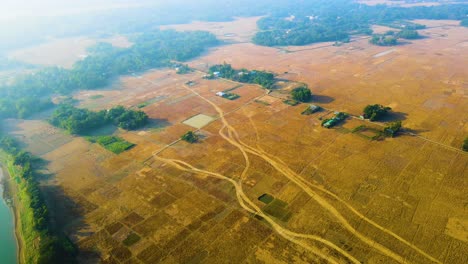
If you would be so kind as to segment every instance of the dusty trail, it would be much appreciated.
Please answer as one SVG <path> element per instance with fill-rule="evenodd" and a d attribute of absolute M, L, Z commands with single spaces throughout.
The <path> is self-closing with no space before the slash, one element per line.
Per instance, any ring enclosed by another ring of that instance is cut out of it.
<path fill-rule="evenodd" d="M 351 211 L 359 217 L 385 233 L 390 235 L 419 253 L 434 262 L 442 263 L 407 241 L 397 235 L 391 231 L 381 226 L 367 218 L 343 200 L 327 190 L 312 184 L 306 181 L 281 161 L 277 161 L 272 158 L 266 153 L 260 150 L 254 148 L 242 142 L 239 137 L 236 131 L 227 121 L 224 116 L 224 112 L 215 104 L 195 91 L 188 87 L 183 86 L 215 108 L 215 110 L 219 113 L 221 121 L 224 123 L 223 127 L 219 132 L 220 136 L 239 149 L 248 163 L 241 176 L 241 182 L 245 177 L 250 163 L 246 152 L 261 157 L 290 180 L 295 183 L 305 191 L 311 197 L 338 220 L 342 225 L 344 227 L 365 243 L 377 249 L 386 255 L 402 263 L 406 263 L 406 260 L 394 252 L 360 233 L 330 204 L 326 200 L 311 189 L 312 187 L 328 194 L 343 204 Z M 229 137 L 222 132 L 226 127 L 228 130 Z M 233 139 L 233 134 L 237 140 L 237 141 Z"/>
<path fill-rule="evenodd" d="M 240 183 L 237 182 L 230 178 L 220 174 L 198 169 L 183 161 L 172 159 L 167 159 L 159 157 L 154 157 L 163 162 L 171 165 L 181 170 L 193 173 L 203 174 L 230 182 L 235 187 L 237 199 L 242 207 L 247 211 L 253 214 L 261 216 L 264 219 L 272 226 L 275 231 L 288 240 L 310 251 L 316 255 L 324 259 L 333 263 L 339 263 L 338 261 L 323 253 L 320 249 L 313 247 L 301 240 L 296 238 L 301 238 L 310 239 L 324 244 L 328 246 L 344 256 L 353 263 L 361 263 L 347 252 L 329 241 L 318 236 L 293 232 L 286 229 L 277 223 L 269 216 L 263 213 L 261 209 L 254 203 L 253 203 L 243 191 Z"/>

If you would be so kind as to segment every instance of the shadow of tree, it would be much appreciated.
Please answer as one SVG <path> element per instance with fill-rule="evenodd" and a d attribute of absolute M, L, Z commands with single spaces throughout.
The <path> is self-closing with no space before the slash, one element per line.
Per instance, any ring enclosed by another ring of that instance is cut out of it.
<path fill-rule="evenodd" d="M 314 102 L 323 104 L 327 104 L 333 102 L 335 99 L 331 97 L 324 95 L 313 95 L 312 98 L 311 102 Z"/>
<path fill-rule="evenodd" d="M 403 121 L 407 119 L 407 115 L 406 113 L 400 112 L 389 111 L 386 115 L 379 119 L 381 120 L 378 121 L 385 122 L 390 122 Z"/>
<path fill-rule="evenodd" d="M 145 127 L 145 129 L 149 130 L 162 129 L 163 129 L 173 124 L 166 119 L 150 119 Z"/>

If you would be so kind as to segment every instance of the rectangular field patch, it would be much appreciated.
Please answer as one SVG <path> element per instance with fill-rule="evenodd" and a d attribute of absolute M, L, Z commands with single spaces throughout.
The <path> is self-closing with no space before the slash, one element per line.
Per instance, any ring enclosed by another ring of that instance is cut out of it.
<path fill-rule="evenodd" d="M 198 129 L 200 129 L 207 125 L 215 119 L 211 117 L 203 114 L 199 114 L 197 115 L 192 117 L 182 122 L 182 123 Z"/>

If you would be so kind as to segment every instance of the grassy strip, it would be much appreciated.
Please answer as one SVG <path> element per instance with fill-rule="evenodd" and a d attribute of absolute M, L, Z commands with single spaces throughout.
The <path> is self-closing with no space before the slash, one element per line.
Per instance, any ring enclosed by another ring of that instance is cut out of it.
<path fill-rule="evenodd" d="M 93 143 L 97 143 L 106 149 L 116 154 L 119 154 L 135 146 L 135 144 L 128 142 L 123 139 L 119 137 L 113 136 L 97 136 L 93 137 L 88 137 L 87 140 Z"/>
<path fill-rule="evenodd" d="M 22 247 L 22 256 L 21 260 L 25 263 L 75 263 L 76 249 L 66 237 L 57 235 L 51 228 L 48 210 L 36 177 L 35 164 L 38 159 L 30 154 L 19 149 L 17 144 L 12 138 L 6 137 L 1 137 L 0 142 L 1 162 L 6 165 L 10 176 L 11 190 L 15 195 L 14 199 L 18 226 L 17 231 L 18 238 Z"/>
<path fill-rule="evenodd" d="M 289 99 L 287 99 L 282 102 L 284 103 L 291 106 L 295 106 L 299 104 L 299 102 L 295 100 Z"/>
<path fill-rule="evenodd" d="M 222 97 L 229 100 L 234 100 L 240 98 L 240 96 L 236 94 L 232 93 L 225 93 Z"/>

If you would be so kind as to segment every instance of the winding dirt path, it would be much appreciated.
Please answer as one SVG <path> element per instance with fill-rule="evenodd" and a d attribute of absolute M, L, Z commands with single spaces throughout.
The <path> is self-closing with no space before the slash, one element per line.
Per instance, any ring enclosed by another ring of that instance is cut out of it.
<path fill-rule="evenodd" d="M 264 219 L 271 225 L 276 232 L 288 240 L 310 251 L 317 256 L 333 263 L 338 263 L 340 262 L 329 255 L 325 255 L 321 250 L 316 247 L 311 246 L 307 243 L 297 238 L 310 239 L 324 244 L 341 254 L 353 263 L 361 263 L 347 252 L 329 241 L 318 236 L 293 232 L 284 228 L 278 224 L 269 216 L 262 212 L 262 210 L 254 203 L 247 196 L 242 189 L 241 184 L 230 178 L 220 174 L 198 169 L 183 161 L 172 159 L 167 159 L 159 157 L 154 157 L 157 159 L 181 170 L 193 173 L 203 174 L 230 182 L 234 187 L 236 191 L 236 195 L 240 205 L 247 211 L 253 214 L 261 216 Z"/>
<path fill-rule="evenodd" d="M 338 201 L 347 207 L 352 212 L 360 218 L 375 227 L 387 234 L 390 235 L 419 253 L 434 262 L 442 263 L 391 231 L 379 225 L 366 217 L 336 195 L 325 189 L 306 181 L 300 176 L 289 168 L 284 162 L 278 161 L 263 151 L 252 147 L 242 142 L 239 137 L 236 131 L 227 121 L 224 116 L 224 112 L 214 103 L 187 86 L 183 86 L 187 89 L 208 103 L 219 113 L 223 126 L 219 131 L 220 136 L 241 151 L 246 161 L 246 166 L 241 176 L 241 182 L 245 177 L 250 165 L 250 163 L 247 152 L 257 156 L 263 159 L 270 164 L 277 170 L 301 188 L 312 198 L 338 220 L 348 231 L 352 233 L 362 241 L 378 250 L 382 253 L 401 263 L 408 263 L 405 259 L 391 250 L 384 246 L 358 232 L 340 213 L 337 209 L 330 204 L 322 197 L 310 188 L 313 188 L 325 193 Z M 228 132 L 228 137 L 222 131 L 227 128 Z M 240 187 L 242 191 L 242 185 Z"/>

